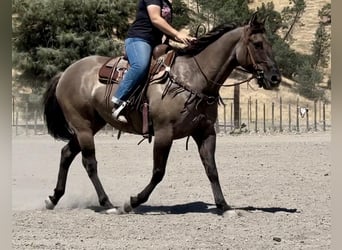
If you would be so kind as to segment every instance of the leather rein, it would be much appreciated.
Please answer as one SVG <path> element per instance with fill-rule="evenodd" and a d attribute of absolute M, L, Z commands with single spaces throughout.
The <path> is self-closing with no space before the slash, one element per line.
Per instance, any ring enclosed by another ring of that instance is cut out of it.
<path fill-rule="evenodd" d="M 211 83 L 223 87 L 231 87 L 235 86 L 240 85 L 247 82 L 249 85 L 249 82 L 253 79 L 257 79 L 259 86 L 262 86 L 262 82 L 265 80 L 264 77 L 264 71 L 258 67 L 252 52 L 251 51 L 250 45 L 248 41 L 248 39 L 245 39 L 246 48 L 254 69 L 256 73 L 247 79 L 233 84 L 220 84 L 216 82 L 209 79 L 208 78 L 203 71 L 197 60 L 195 56 L 193 56 L 193 58 L 199 70 L 205 79 L 207 83 Z M 241 71 L 246 73 L 250 73 L 250 72 L 241 67 L 237 68 L 237 69 Z M 244 32 L 246 36 L 246 27 L 244 31 Z"/>
<path fill-rule="evenodd" d="M 184 91 L 190 92 L 190 95 L 188 99 L 185 104 L 185 106 L 193 101 L 196 96 L 199 100 L 196 105 L 197 107 L 200 102 L 205 101 L 209 106 L 215 103 L 222 102 L 221 96 L 210 96 L 203 93 L 198 93 L 185 86 L 185 85 L 179 82 L 176 75 L 172 74 L 170 67 L 166 67 L 166 71 L 168 71 L 169 79 L 167 82 L 166 87 L 163 92 L 162 99 L 170 89 L 172 84 L 178 85 L 177 89 L 174 94 L 174 96 Z M 253 79 L 257 79 L 259 86 L 262 86 L 262 82 L 264 81 L 264 74 L 263 70 L 259 68 L 251 51 L 250 45 L 247 39 L 244 39 L 246 45 L 247 51 L 251 61 L 256 74 L 255 73 L 247 79 L 237 83 L 231 84 L 220 84 L 217 82 L 211 80 L 206 76 L 198 62 L 195 56 L 192 57 L 194 60 L 199 70 L 207 83 L 211 83 L 217 85 L 221 87 L 230 87 L 240 85 L 247 82 L 248 84 Z M 239 66 L 238 70 L 248 73 L 251 73 Z M 246 38 L 247 29 L 245 28 L 244 32 Z"/>

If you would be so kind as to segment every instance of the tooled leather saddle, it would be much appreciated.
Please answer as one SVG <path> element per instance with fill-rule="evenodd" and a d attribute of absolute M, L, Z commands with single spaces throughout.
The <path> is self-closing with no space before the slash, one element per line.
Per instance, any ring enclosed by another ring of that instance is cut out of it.
<path fill-rule="evenodd" d="M 167 78 L 169 70 L 175 58 L 175 51 L 170 49 L 171 47 L 166 44 L 162 44 L 155 47 L 153 51 L 148 77 L 145 84 L 140 84 L 138 88 L 133 92 L 128 100 L 128 106 L 132 109 L 138 110 L 142 115 L 142 134 L 145 140 L 147 137 L 150 143 L 153 132 L 152 129 L 152 125 L 148 115 L 148 102 L 146 97 L 146 93 L 148 85 L 154 82 L 157 82 Z M 127 70 L 128 70 L 130 66 L 126 56 L 120 56 L 118 57 L 113 57 L 107 60 L 101 67 L 98 74 L 100 82 L 107 85 L 105 98 L 108 104 L 109 103 L 110 95 L 113 85 L 114 84 L 119 84 Z"/>
<path fill-rule="evenodd" d="M 161 44 L 154 48 L 151 61 L 148 80 L 147 82 L 156 81 L 163 77 L 166 69 L 172 65 L 175 56 L 175 52 L 170 49 L 169 45 Z M 127 57 L 125 56 L 113 57 L 107 60 L 102 66 L 99 71 L 99 81 L 104 84 L 118 84 L 122 79 L 125 73 L 130 66 L 128 62 Z"/>

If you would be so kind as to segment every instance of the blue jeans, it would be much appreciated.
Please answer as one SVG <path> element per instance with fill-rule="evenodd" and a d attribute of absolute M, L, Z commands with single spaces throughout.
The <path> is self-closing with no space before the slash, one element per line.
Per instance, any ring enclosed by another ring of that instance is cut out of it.
<path fill-rule="evenodd" d="M 125 41 L 125 48 L 128 59 L 130 66 L 129 70 L 125 74 L 116 91 L 112 99 L 113 103 L 120 104 L 124 101 L 126 101 L 138 85 L 142 83 L 146 79 L 150 65 L 151 56 L 152 52 L 152 46 L 146 41 L 140 38 L 127 38 Z"/>

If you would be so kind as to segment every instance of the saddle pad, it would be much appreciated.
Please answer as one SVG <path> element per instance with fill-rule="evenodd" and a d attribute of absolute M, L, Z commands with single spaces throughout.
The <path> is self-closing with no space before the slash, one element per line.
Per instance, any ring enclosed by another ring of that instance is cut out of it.
<path fill-rule="evenodd" d="M 127 70 L 129 65 L 128 66 L 128 61 L 121 56 L 120 57 L 110 58 L 107 62 L 103 64 L 99 71 L 99 80 L 101 83 L 108 84 L 112 84 L 114 83 L 118 84 L 122 79 L 124 74 Z"/>

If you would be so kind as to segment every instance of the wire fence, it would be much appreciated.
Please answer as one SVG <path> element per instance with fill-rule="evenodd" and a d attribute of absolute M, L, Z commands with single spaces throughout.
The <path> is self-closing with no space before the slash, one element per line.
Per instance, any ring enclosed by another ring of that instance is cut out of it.
<path fill-rule="evenodd" d="M 219 111 L 218 120 L 216 126 L 218 132 L 226 133 L 239 132 L 254 132 L 258 133 L 281 132 L 298 132 L 321 131 L 326 131 L 331 130 L 331 105 L 321 101 L 316 101 L 308 102 L 304 105 L 299 103 L 299 98 L 296 103 L 284 103 L 281 96 L 277 102 L 265 103 L 258 100 L 249 98 L 247 102 L 243 103 L 240 103 L 237 109 L 234 106 L 233 100 L 227 98 L 224 104 L 219 107 Z"/>
<path fill-rule="evenodd" d="M 309 102 L 305 105 L 300 105 L 298 99 L 296 103 L 283 103 L 281 96 L 277 102 L 265 103 L 258 100 L 249 98 L 247 102 L 240 103 L 237 114 L 233 99 L 225 98 L 224 105 L 220 105 L 218 111 L 218 119 L 216 125 L 216 129 L 218 133 L 229 133 L 252 132 L 260 133 L 281 132 L 298 132 L 321 131 L 331 131 L 331 105 L 320 101 L 315 101 Z M 13 104 L 12 119 L 12 132 L 14 136 L 23 135 L 42 135 L 47 134 L 47 129 L 43 117 L 42 111 L 38 109 L 32 109 L 27 103 L 18 107 Z M 108 125 L 100 131 L 105 134 L 109 133 L 113 134 L 116 133 L 115 129 Z"/>

